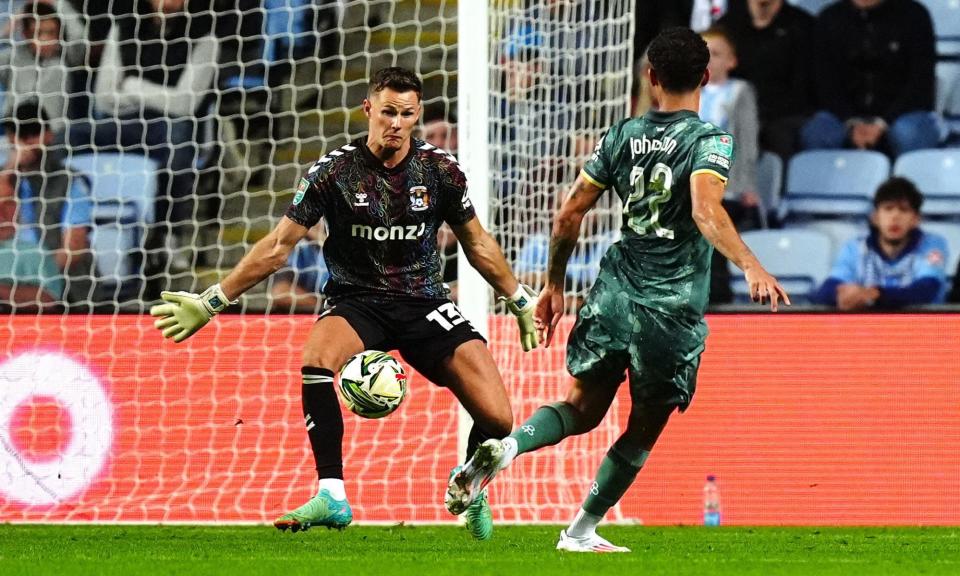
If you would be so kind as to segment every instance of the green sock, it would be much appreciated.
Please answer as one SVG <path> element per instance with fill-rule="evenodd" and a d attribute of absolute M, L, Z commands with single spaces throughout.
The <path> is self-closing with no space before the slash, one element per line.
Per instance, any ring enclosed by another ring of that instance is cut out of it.
<path fill-rule="evenodd" d="M 509 436 L 517 442 L 518 454 L 535 450 L 539 448 L 556 444 L 564 438 L 573 434 L 576 428 L 576 410 L 567 403 L 561 402 L 553 404 L 541 406 L 536 412 Z"/>
<path fill-rule="evenodd" d="M 619 439 L 607 453 L 599 468 L 593 485 L 582 507 L 588 513 L 601 517 L 621 499 L 634 480 L 649 455 L 649 451 L 630 447 Z"/>

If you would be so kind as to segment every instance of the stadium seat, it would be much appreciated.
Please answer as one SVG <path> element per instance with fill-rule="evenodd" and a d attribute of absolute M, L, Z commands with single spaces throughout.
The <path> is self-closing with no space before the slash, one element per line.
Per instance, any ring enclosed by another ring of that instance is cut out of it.
<path fill-rule="evenodd" d="M 69 167 L 88 176 L 91 182 L 91 195 L 94 202 L 91 244 L 97 264 L 100 285 L 115 286 L 138 274 L 137 261 L 144 248 L 145 228 L 154 221 L 154 207 L 157 185 L 156 174 L 159 168 L 157 162 L 144 156 L 129 154 L 85 154 L 70 158 L 68 162 Z"/>
<path fill-rule="evenodd" d="M 948 114 L 952 112 L 951 107 L 956 104 L 956 100 L 960 100 L 957 94 L 958 90 L 958 80 L 960 80 L 960 62 L 956 61 L 941 61 L 936 64 L 935 72 L 936 78 L 936 90 L 935 111 L 939 113 Z"/>
<path fill-rule="evenodd" d="M 805 10 L 815 16 L 825 7 L 836 2 L 838 0 L 791 0 L 790 3 Z"/>
<path fill-rule="evenodd" d="M 825 234 L 816 230 L 794 228 L 778 230 L 756 230 L 744 232 L 741 237 L 769 272 L 777 278 L 795 303 L 807 302 L 809 297 L 828 276 L 831 265 L 831 239 Z M 739 269 L 730 262 L 731 286 L 736 302 L 750 302 L 749 290 Z"/>
<path fill-rule="evenodd" d="M 904 154 L 898 158 L 894 166 L 894 174 L 911 179 L 925 196 L 922 212 L 925 218 L 941 218 L 960 219 L 960 149 L 945 149 L 920 150 Z"/>
<path fill-rule="evenodd" d="M 862 222 L 855 222 L 847 220 L 814 220 L 803 223 L 797 227 L 801 229 L 812 230 L 825 234 L 830 238 L 832 248 L 830 261 L 833 262 L 842 246 L 852 239 L 867 234 L 869 230 L 868 225 Z"/>
<path fill-rule="evenodd" d="M 761 212 L 765 222 L 767 213 L 776 209 L 779 203 L 782 191 L 783 179 L 783 162 L 779 156 L 770 152 L 762 152 L 757 163 L 757 179 L 756 183 L 757 193 L 761 201 Z"/>
<path fill-rule="evenodd" d="M 800 219 L 837 217 L 862 220 L 868 215 L 872 207 L 872 198 L 878 186 L 889 177 L 891 163 L 884 154 L 873 151 L 851 150 L 817 150 L 799 153 L 790 159 L 785 193 L 778 210 L 780 221 L 786 221 Z"/>
<path fill-rule="evenodd" d="M 937 234 L 941 236 L 947 241 L 948 251 L 946 263 L 946 274 L 951 280 L 951 284 L 954 279 L 954 275 L 960 262 L 960 223 L 944 222 L 923 222 L 920 227 L 926 232 Z"/>
<path fill-rule="evenodd" d="M 953 145 L 960 136 L 960 60 L 940 62 L 937 65 L 937 110 L 942 114 L 946 127 L 947 145 Z"/>
<path fill-rule="evenodd" d="M 920 3 L 926 6 L 932 19 L 937 43 L 937 53 L 941 58 L 960 56 L 960 3 L 956 0 L 920 0 Z"/>

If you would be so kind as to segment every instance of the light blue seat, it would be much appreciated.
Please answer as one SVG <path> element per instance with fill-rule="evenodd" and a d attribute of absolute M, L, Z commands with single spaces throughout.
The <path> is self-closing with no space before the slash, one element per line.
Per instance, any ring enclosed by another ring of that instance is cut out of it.
<path fill-rule="evenodd" d="M 831 262 L 833 262 L 844 244 L 850 240 L 868 234 L 869 230 L 867 223 L 844 220 L 829 219 L 831 220 L 811 220 L 797 225 L 798 228 L 816 231 L 825 234 L 830 238 L 831 244 Z"/>
<path fill-rule="evenodd" d="M 761 215 L 763 219 L 762 225 L 766 227 L 767 212 L 774 210 L 778 207 L 782 193 L 783 181 L 783 162 L 779 156 L 770 152 L 762 152 L 759 157 L 757 164 L 757 179 L 756 183 L 757 193 L 761 202 Z"/>
<path fill-rule="evenodd" d="M 808 301 L 810 296 L 827 277 L 831 266 L 832 248 L 830 238 L 825 234 L 816 230 L 792 228 L 776 230 L 756 230 L 744 232 L 741 237 L 767 270 L 777 278 L 788 293 L 792 301 L 802 303 Z M 740 270 L 732 263 L 728 263 L 731 274 L 731 288 L 737 302 L 750 302 L 749 289 Z"/>
<path fill-rule="evenodd" d="M 942 61 L 937 63 L 935 68 L 936 84 L 936 88 L 935 111 L 949 116 L 955 114 L 960 114 L 960 109 L 957 109 L 957 105 L 960 104 L 960 83 L 960 62 L 956 61 Z"/>
<path fill-rule="evenodd" d="M 865 219 L 871 210 L 873 197 L 878 186 L 889 177 L 890 163 L 887 157 L 880 152 L 857 150 L 813 150 L 799 153 L 792 157 L 789 164 L 785 192 L 779 208 L 779 216 L 781 220 L 840 217 L 851 219 Z"/>
<path fill-rule="evenodd" d="M 957 279 L 954 276 L 957 270 L 958 263 L 960 263 L 960 223 L 948 222 L 922 222 L 921 229 L 926 232 L 933 233 L 941 236 L 947 241 L 948 251 L 945 265 L 946 274 L 951 283 Z"/>
<path fill-rule="evenodd" d="M 946 57 L 960 56 L 960 3 L 955 0 L 919 0 L 929 11 L 933 23 L 937 44 L 937 53 L 941 58 Z"/>
<path fill-rule="evenodd" d="M 960 219 L 960 149 L 952 148 L 920 150 L 900 155 L 894 166 L 894 174 L 911 180 L 924 195 L 922 211 L 925 218 L 941 218 Z"/>
<path fill-rule="evenodd" d="M 96 153 L 74 156 L 67 161 L 69 167 L 88 176 L 91 183 L 91 194 L 94 205 L 91 245 L 97 263 L 98 275 L 102 284 L 119 285 L 139 278 L 138 262 L 143 253 L 146 229 L 154 220 L 154 209 L 157 186 L 158 163 L 144 156 L 129 154 L 115 154 Z"/>
<path fill-rule="evenodd" d="M 790 3 L 809 12 L 810 14 L 815 16 L 825 7 L 836 2 L 838 0 L 790 0 Z"/>

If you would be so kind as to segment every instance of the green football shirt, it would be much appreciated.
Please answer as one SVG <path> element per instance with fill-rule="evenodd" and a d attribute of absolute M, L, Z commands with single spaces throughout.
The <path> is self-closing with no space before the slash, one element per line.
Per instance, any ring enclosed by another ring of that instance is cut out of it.
<path fill-rule="evenodd" d="M 608 287 L 619 288 L 625 296 L 643 305 L 666 313 L 694 317 L 703 315 L 708 302 L 712 246 L 703 238 L 692 217 L 691 177 L 697 173 L 710 172 L 725 181 L 734 159 L 734 144 L 731 135 L 703 121 L 692 110 L 667 113 L 652 111 L 639 118 L 630 118 L 614 124 L 601 139 L 583 170 L 583 176 L 597 186 L 613 189 L 623 204 L 621 239 L 610 248 L 604 258 L 598 280 Z"/>

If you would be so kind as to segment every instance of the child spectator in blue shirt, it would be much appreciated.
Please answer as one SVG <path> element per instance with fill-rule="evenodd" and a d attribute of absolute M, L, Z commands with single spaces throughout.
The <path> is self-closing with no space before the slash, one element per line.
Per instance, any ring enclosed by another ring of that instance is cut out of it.
<path fill-rule="evenodd" d="M 889 309 L 943 302 L 945 297 L 947 248 L 946 241 L 940 236 L 924 232 L 920 227 L 920 212 L 923 196 L 910 180 L 894 176 L 881 185 L 875 194 L 870 233 L 864 237 L 853 239 L 843 246 L 828 278 L 814 296 L 814 302 L 835 306 L 843 312 L 870 309 Z"/>

